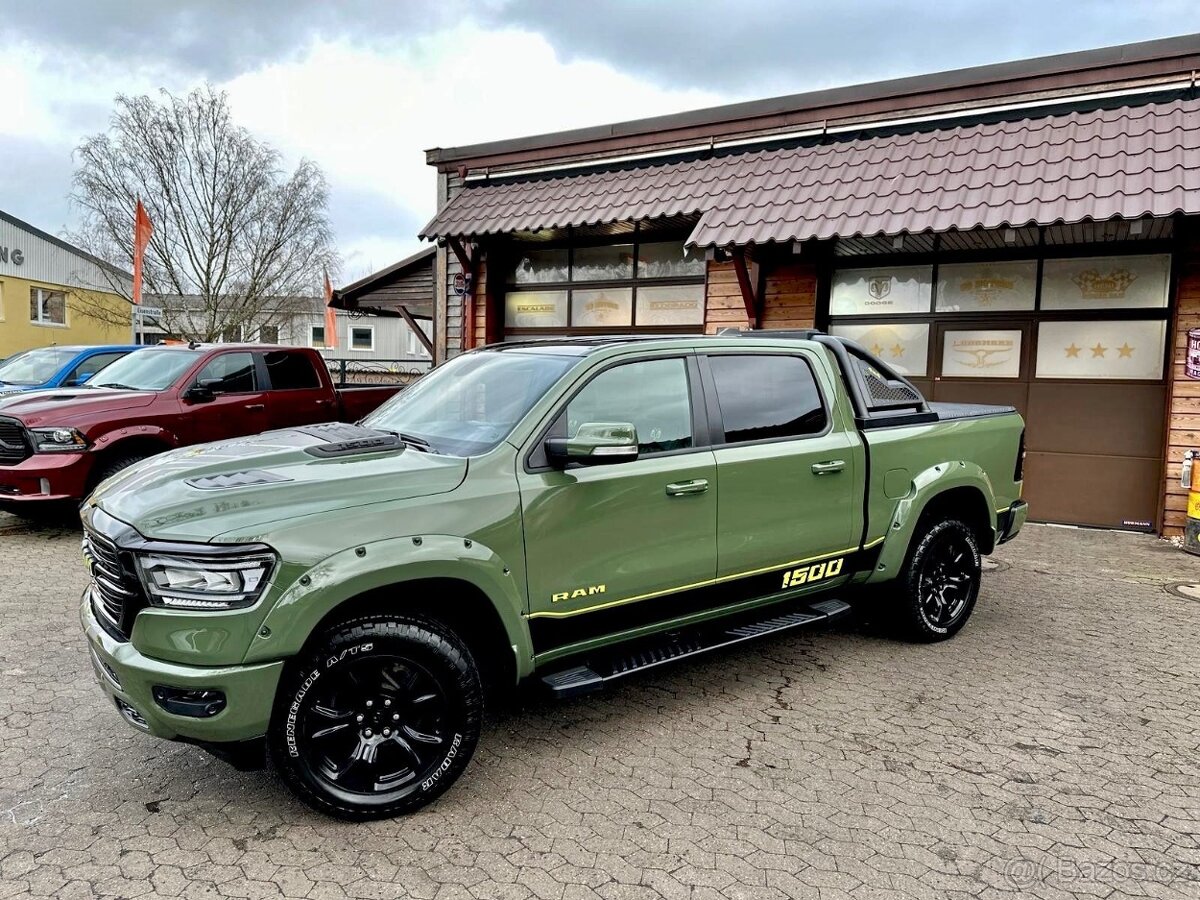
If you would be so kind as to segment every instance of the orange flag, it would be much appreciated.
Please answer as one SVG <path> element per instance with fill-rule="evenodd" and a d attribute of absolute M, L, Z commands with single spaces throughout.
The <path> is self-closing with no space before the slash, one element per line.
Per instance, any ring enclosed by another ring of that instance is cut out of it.
<path fill-rule="evenodd" d="M 135 218 L 133 265 L 133 287 L 132 302 L 136 305 L 140 305 L 142 300 L 143 264 L 144 253 L 150 239 L 153 230 L 151 221 L 140 199 L 137 200 Z"/>
<path fill-rule="evenodd" d="M 335 311 L 331 304 L 333 300 L 333 288 L 329 278 L 327 270 L 324 271 L 325 317 L 324 329 L 325 333 L 325 348 L 332 349 L 336 347 L 336 340 L 337 336 Z"/>

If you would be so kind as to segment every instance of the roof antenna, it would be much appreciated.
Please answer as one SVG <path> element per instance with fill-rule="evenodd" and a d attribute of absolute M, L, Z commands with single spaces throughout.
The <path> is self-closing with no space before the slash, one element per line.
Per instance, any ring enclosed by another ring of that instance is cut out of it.
<path fill-rule="evenodd" d="M 195 350 L 200 348 L 200 344 L 194 339 L 189 341 L 188 346 L 188 350 Z"/>

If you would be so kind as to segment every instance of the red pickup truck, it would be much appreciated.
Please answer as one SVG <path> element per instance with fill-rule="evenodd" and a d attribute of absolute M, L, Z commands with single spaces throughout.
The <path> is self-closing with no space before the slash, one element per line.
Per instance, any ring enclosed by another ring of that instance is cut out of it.
<path fill-rule="evenodd" d="M 141 459 L 174 448 L 284 428 L 334 421 L 357 421 L 400 390 L 394 385 L 335 388 L 322 358 L 312 349 L 254 344 L 147 346 L 116 361 L 82 388 L 29 392 L 0 400 L 0 510 L 27 516 L 84 499 L 99 482 Z"/>

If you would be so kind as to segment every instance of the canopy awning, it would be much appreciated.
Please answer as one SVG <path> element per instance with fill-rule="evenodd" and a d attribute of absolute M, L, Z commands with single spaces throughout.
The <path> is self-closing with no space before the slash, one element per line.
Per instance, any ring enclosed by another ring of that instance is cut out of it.
<path fill-rule="evenodd" d="M 683 215 L 700 216 L 686 243 L 701 247 L 723 247 L 821 239 L 1141 218 L 1200 213 L 1200 99 L 1190 98 L 1139 105 L 840 140 L 827 137 L 815 144 L 538 179 L 479 184 L 462 190 L 421 232 L 421 237 L 474 239 L 491 235 L 655 219 Z"/>

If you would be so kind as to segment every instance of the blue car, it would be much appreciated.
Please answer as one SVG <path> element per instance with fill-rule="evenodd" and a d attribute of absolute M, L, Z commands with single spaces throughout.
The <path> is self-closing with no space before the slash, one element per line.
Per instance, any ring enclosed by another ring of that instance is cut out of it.
<path fill-rule="evenodd" d="M 139 345 L 108 345 L 104 346 L 55 346 L 25 351 L 0 362 L 0 395 L 32 390 L 80 386 L 109 364 L 133 351 L 140 349 Z"/>

